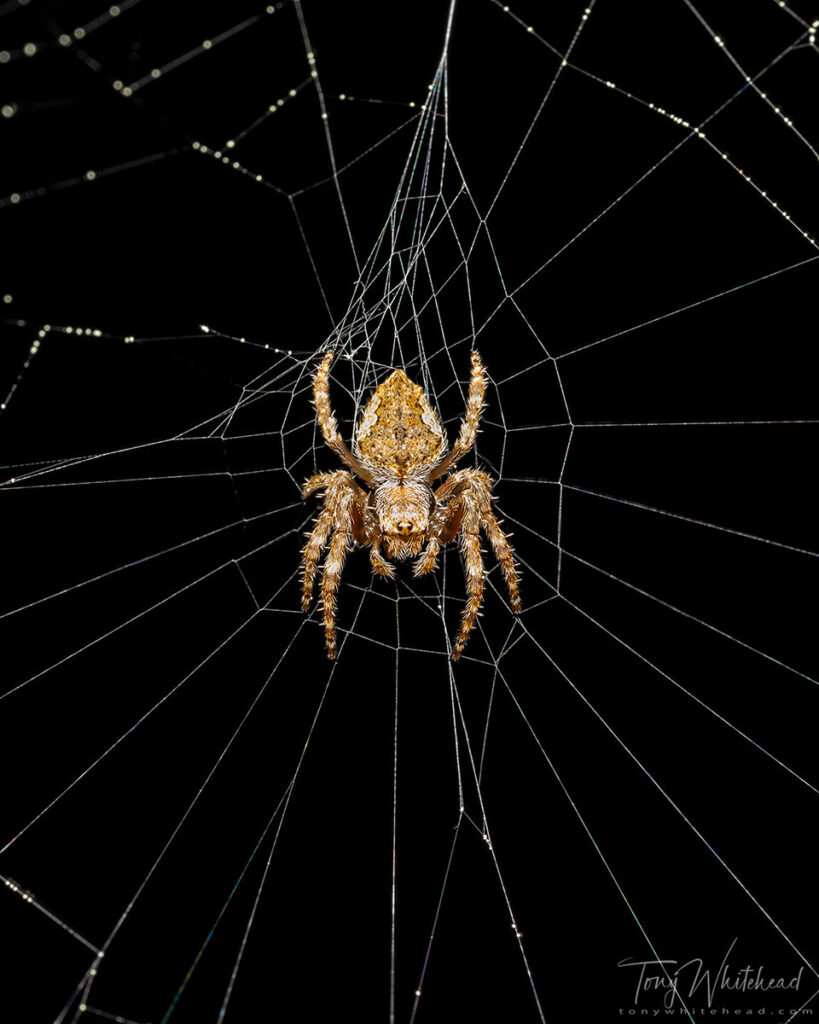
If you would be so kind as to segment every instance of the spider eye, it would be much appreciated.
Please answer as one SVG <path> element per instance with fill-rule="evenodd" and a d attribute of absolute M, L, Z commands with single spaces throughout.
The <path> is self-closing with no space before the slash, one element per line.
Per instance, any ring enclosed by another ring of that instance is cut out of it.
<path fill-rule="evenodd" d="M 397 524 L 397 530 L 401 536 L 408 536 L 412 531 L 412 522 L 402 521 Z"/>

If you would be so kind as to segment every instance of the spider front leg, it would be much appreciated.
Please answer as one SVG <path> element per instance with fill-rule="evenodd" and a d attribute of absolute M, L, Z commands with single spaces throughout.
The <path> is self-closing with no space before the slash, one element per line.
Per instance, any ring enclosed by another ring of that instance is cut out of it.
<path fill-rule="evenodd" d="M 487 382 L 487 375 L 477 351 L 473 351 L 471 357 L 470 380 L 466 412 L 458 435 L 450 453 L 431 470 L 429 481 L 437 479 L 450 471 L 474 445 L 479 428 L 481 413 L 483 408 Z"/>
<path fill-rule="evenodd" d="M 329 397 L 329 372 L 335 353 L 331 351 L 326 354 L 315 375 L 313 392 L 318 424 L 326 443 L 359 477 L 367 482 L 371 482 L 371 474 L 351 452 L 339 433 L 337 420 L 333 412 Z"/>

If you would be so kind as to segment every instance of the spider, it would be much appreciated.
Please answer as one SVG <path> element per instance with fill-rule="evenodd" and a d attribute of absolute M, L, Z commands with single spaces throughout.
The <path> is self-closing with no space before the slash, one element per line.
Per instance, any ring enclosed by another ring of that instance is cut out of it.
<path fill-rule="evenodd" d="M 442 423 L 419 386 L 398 368 L 374 391 L 359 420 L 351 451 L 342 439 L 329 399 L 329 372 L 335 353 L 327 352 L 314 378 L 314 402 L 319 426 L 326 444 L 351 469 L 316 474 L 306 481 L 302 494 L 303 501 L 322 487 L 323 505 L 302 552 L 303 612 L 310 606 L 319 559 L 330 540 L 321 581 L 324 628 L 328 658 L 336 658 L 336 597 L 346 553 L 355 545 L 369 546 L 373 573 L 392 580 L 396 571 L 387 559 L 402 560 L 418 557 L 412 571 L 417 577 L 435 570 L 440 547 L 459 537 L 465 565 L 467 600 L 451 659 L 459 659 L 481 606 L 485 573 L 480 544 L 480 528 L 484 529 L 499 561 L 515 614 L 521 609 L 514 552 L 492 511 L 492 480 L 483 470 L 465 469 L 453 473 L 434 492 L 431 483 L 449 473 L 474 445 L 479 425 L 487 379 L 479 354 L 473 350 L 466 412 L 457 438 L 449 454 Z M 367 491 L 356 482 L 353 473 L 372 489 Z"/>

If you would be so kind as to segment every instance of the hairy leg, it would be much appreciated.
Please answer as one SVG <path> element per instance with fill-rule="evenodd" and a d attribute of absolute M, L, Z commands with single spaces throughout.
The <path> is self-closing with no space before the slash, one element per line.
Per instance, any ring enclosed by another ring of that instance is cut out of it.
<path fill-rule="evenodd" d="M 342 570 L 350 542 L 349 528 L 342 517 L 340 524 L 336 526 L 324 566 L 322 578 L 322 610 L 328 658 L 332 660 L 336 657 L 336 598 Z"/>
<path fill-rule="evenodd" d="M 484 512 L 482 524 L 491 543 L 500 564 L 502 573 L 509 593 L 511 606 L 515 614 L 519 614 L 521 610 L 517 569 L 512 548 L 506 535 L 492 512 Z"/>
<path fill-rule="evenodd" d="M 436 507 L 432 514 L 429 533 L 430 538 L 424 550 L 414 565 L 413 574 L 418 577 L 435 570 L 441 546 L 452 541 L 460 529 L 463 512 L 463 504 L 459 501 L 453 502 L 452 499 L 461 493 L 468 484 L 466 477 L 471 471 L 462 471 L 455 474 L 435 492 Z"/>
<path fill-rule="evenodd" d="M 317 519 L 314 527 L 302 552 L 302 611 L 306 612 L 309 608 L 312 598 L 315 575 L 317 571 L 319 559 L 333 527 L 333 511 L 332 504 L 325 493 L 325 503 Z M 330 487 L 338 476 L 350 476 L 342 470 L 337 473 L 322 473 L 315 475 L 306 481 L 303 487 L 301 496 L 304 501 L 322 487 Z"/>
<path fill-rule="evenodd" d="M 316 373 L 313 391 L 318 423 L 326 443 L 356 474 L 367 482 L 371 482 L 371 475 L 354 456 L 342 438 L 338 430 L 338 424 L 329 401 L 329 372 L 335 353 L 331 351 L 326 354 Z"/>
<path fill-rule="evenodd" d="M 350 474 L 345 471 L 341 470 L 331 473 L 320 473 L 313 476 L 306 480 L 303 486 L 301 494 L 302 500 L 306 500 L 321 487 L 326 487 L 340 474 L 350 478 Z"/>
<path fill-rule="evenodd" d="M 333 527 L 333 512 L 329 507 L 325 506 L 320 513 L 313 530 L 302 552 L 302 612 L 308 612 L 311 603 L 315 576 L 317 571 L 319 559 Z"/>
<path fill-rule="evenodd" d="M 371 542 L 370 559 L 373 572 L 380 576 L 392 579 L 395 577 L 395 569 L 382 555 L 380 551 L 380 540 L 376 538 Z"/>
<path fill-rule="evenodd" d="M 474 350 L 471 355 L 470 383 L 465 414 L 461 424 L 460 432 L 449 454 L 430 473 L 430 481 L 438 478 L 451 470 L 454 465 L 471 449 L 475 441 L 483 408 L 487 381 L 486 373 L 478 353 Z"/>
<path fill-rule="evenodd" d="M 485 496 L 487 503 L 491 494 L 492 482 L 490 476 L 479 470 L 468 469 L 455 472 L 434 493 L 436 507 L 432 514 L 431 531 L 445 544 L 454 539 L 460 529 L 465 507 L 463 502 L 459 500 L 468 489 L 479 492 Z"/>
<path fill-rule="evenodd" d="M 482 471 L 470 469 L 456 472 L 435 492 L 437 507 L 433 515 L 433 537 L 442 544 L 448 543 L 460 533 L 462 551 L 464 556 L 467 591 L 467 600 L 458 637 L 452 654 L 454 661 L 460 656 L 481 606 L 485 572 L 480 547 L 480 528 L 484 529 L 491 543 L 509 592 L 511 606 L 516 615 L 521 609 L 517 569 L 514 559 L 514 553 L 506 535 L 492 512 L 492 482 L 490 477 Z"/>
<path fill-rule="evenodd" d="M 330 547 L 324 566 L 322 580 L 322 611 L 328 655 L 332 659 L 336 653 L 335 623 L 336 596 L 343 564 L 352 539 L 364 541 L 362 524 L 366 513 L 367 495 L 354 481 L 350 473 L 340 470 L 332 473 L 317 474 L 306 482 L 303 491 L 305 498 L 323 486 L 324 504 L 303 551 L 303 586 L 302 611 L 308 611 L 311 600 L 315 576 L 321 554 L 331 536 Z"/>
<path fill-rule="evenodd" d="M 421 555 L 413 566 L 413 574 L 417 577 L 428 573 L 432 571 L 436 568 L 438 555 L 440 548 L 440 543 L 437 539 L 431 538 Z"/>
<path fill-rule="evenodd" d="M 468 639 L 481 606 L 483 594 L 485 569 L 481 553 L 479 527 L 480 517 L 474 500 L 467 491 L 459 500 L 464 502 L 464 523 L 461 535 L 461 548 L 464 558 L 467 599 L 462 617 L 460 630 L 452 652 L 452 660 L 458 660 Z"/>

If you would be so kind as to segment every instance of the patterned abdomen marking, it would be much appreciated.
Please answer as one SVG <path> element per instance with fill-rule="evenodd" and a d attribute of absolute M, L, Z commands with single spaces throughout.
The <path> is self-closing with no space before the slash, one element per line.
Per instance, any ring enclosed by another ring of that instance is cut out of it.
<path fill-rule="evenodd" d="M 445 452 L 446 440 L 438 417 L 425 397 L 422 388 L 411 381 L 402 370 L 396 370 L 379 386 L 365 408 L 357 429 L 355 441 L 356 453 L 373 465 L 400 479 L 410 476 L 416 471 L 435 462 Z"/>

